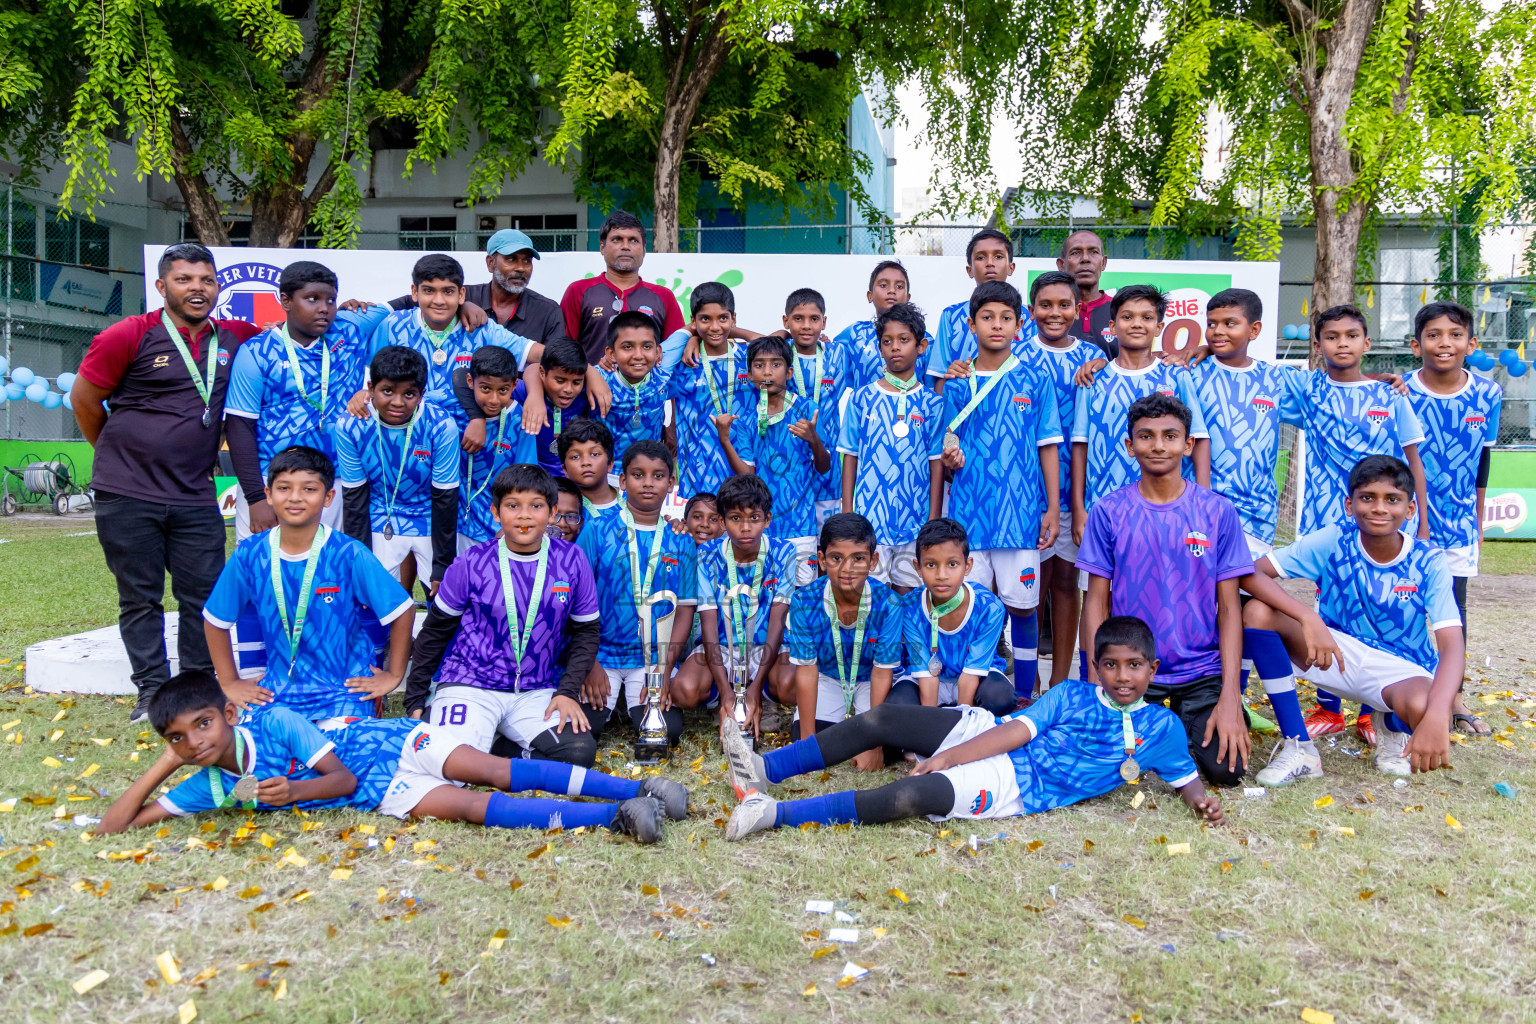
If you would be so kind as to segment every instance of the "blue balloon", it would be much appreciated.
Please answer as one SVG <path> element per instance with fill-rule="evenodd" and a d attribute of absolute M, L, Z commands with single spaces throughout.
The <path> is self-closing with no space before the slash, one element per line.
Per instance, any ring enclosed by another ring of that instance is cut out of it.
<path fill-rule="evenodd" d="M 25 387 L 34 382 L 36 376 L 30 368 L 24 367 L 16 367 L 11 373 L 11 382 Z"/>
<path fill-rule="evenodd" d="M 1311 334 L 1311 326 L 1309 322 L 1308 324 L 1300 325 L 1300 336 L 1302 340 L 1310 340 Z"/>
<path fill-rule="evenodd" d="M 1523 376 L 1527 371 L 1527 364 L 1518 361 L 1508 367 L 1508 373 L 1510 377 L 1515 378 Z"/>
<path fill-rule="evenodd" d="M 0 376 L 3 376 L 9 368 L 9 362 L 4 356 L 0 356 Z"/>
<path fill-rule="evenodd" d="M 24 391 L 25 397 L 31 401 L 41 403 L 49 392 L 48 385 L 43 380 L 35 380 L 27 385 Z"/>
<path fill-rule="evenodd" d="M 64 396 L 56 392 L 51 391 L 46 393 L 42 401 L 43 409 L 53 410 L 59 408 L 62 404 Z"/>
<path fill-rule="evenodd" d="M 5 385 L 6 396 L 10 400 L 21 400 L 25 395 L 25 386 L 14 382 Z"/>
<path fill-rule="evenodd" d="M 72 403 L 72 396 L 67 393 L 62 396 L 62 406 L 66 409 L 72 411 L 73 406 Z"/>
<path fill-rule="evenodd" d="M 1291 340 L 1297 340 L 1297 329 L 1295 325 L 1287 324 L 1283 326 L 1282 335 L 1284 339 Z"/>
<path fill-rule="evenodd" d="M 55 381 L 55 386 L 62 392 L 67 394 L 70 390 L 76 378 L 76 373 L 65 372 L 58 375 Z"/>
<path fill-rule="evenodd" d="M 1499 362 L 1507 366 L 1511 366 L 1520 361 L 1519 353 L 1512 349 L 1504 349 L 1499 352 L 1497 357 Z"/>

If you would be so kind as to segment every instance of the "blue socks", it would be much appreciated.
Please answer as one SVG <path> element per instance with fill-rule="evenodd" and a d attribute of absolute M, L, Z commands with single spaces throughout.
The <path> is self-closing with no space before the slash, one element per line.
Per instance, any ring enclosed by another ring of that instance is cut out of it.
<path fill-rule="evenodd" d="M 1304 741 L 1309 739 L 1308 733 L 1295 688 L 1294 670 L 1280 634 L 1270 630 L 1244 628 L 1244 654 L 1253 661 L 1254 668 L 1269 699 L 1283 736 Z"/>
<path fill-rule="evenodd" d="M 584 796 L 619 801 L 640 795 L 640 780 L 624 779 L 564 763 L 534 759 L 511 759 L 510 764 L 510 778 L 508 789 L 513 792 L 536 790 L 573 796 Z"/>
<path fill-rule="evenodd" d="M 777 807 L 775 827 L 796 826 L 809 822 L 817 822 L 822 824 L 857 823 L 854 791 L 844 791 L 804 799 L 780 802 Z"/>
<path fill-rule="evenodd" d="M 499 792 L 490 793 L 485 813 L 485 826 L 500 828 L 534 828 L 538 829 L 609 826 L 615 817 L 617 805 L 612 803 L 582 803 L 553 799 L 518 799 Z"/>
<path fill-rule="evenodd" d="M 1385 723 L 1386 727 L 1394 731 L 1409 734 L 1413 731 L 1395 712 L 1388 711 L 1385 716 Z"/>
<path fill-rule="evenodd" d="M 1368 720 L 1376 709 L 1369 705 L 1361 703 L 1359 714 L 1360 719 Z M 1339 698 L 1332 698 L 1337 702 Z M 1412 731 L 1404 729 L 1400 731 Z"/>
<path fill-rule="evenodd" d="M 1038 646 L 1039 640 L 1038 617 L 1033 610 L 1023 616 L 1010 616 L 1011 628 L 1011 642 L 1014 660 L 1014 684 L 1016 695 L 1029 698 L 1035 692 L 1038 675 Z"/>
<path fill-rule="evenodd" d="M 1083 681 L 1089 680 L 1088 663 L 1088 655 L 1085 649 L 1078 651 L 1078 663 L 1079 673 L 1078 678 Z"/>
<path fill-rule="evenodd" d="M 1318 689 L 1316 693 L 1316 699 L 1319 706 L 1324 709 L 1336 713 L 1341 713 L 1342 703 L 1342 699 L 1323 689 Z"/>
<path fill-rule="evenodd" d="M 808 738 L 796 741 L 762 755 L 765 774 L 770 782 L 779 783 L 790 777 L 823 769 L 827 767 L 815 735 Z"/>

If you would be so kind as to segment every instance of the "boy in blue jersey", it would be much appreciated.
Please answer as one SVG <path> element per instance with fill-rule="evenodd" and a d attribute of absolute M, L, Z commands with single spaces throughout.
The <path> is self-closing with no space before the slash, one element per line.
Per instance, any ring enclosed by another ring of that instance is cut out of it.
<path fill-rule="evenodd" d="M 488 431 L 488 442 L 473 451 L 463 451 L 459 503 L 457 554 L 496 535 L 497 524 L 492 507 L 494 481 L 504 469 L 517 464 L 536 464 L 535 436 L 521 429 L 520 405 L 513 398 L 517 383 L 517 364 L 509 351 L 491 344 L 475 350 L 469 364 L 468 382 L 476 403 L 487 421 L 495 421 Z"/>
<path fill-rule="evenodd" d="M 312 721 L 327 723 L 373 715 L 376 701 L 394 690 L 403 676 L 411 644 L 414 603 L 364 545 L 321 524 L 323 508 L 333 500 L 334 469 L 328 457 L 314 448 L 293 447 L 275 455 L 268 466 L 267 500 L 278 516 L 279 526 L 241 542 L 226 565 L 203 609 L 204 629 L 216 673 L 228 699 L 243 710 L 277 703 Z M 265 675 L 242 679 L 236 667 L 229 630 L 247 606 L 252 609 L 268 654 Z M 389 626 L 388 665 L 374 668 L 374 646 L 362 627 L 369 619 Z"/>
<path fill-rule="evenodd" d="M 544 347 L 537 372 L 540 379 L 544 410 L 543 424 L 534 434 L 538 463 L 555 477 L 564 476 L 558 453 L 558 439 L 564 429 L 578 419 L 592 415 L 586 395 L 586 377 L 589 369 L 584 353 L 576 343 L 564 338 L 554 340 Z M 459 390 L 460 401 L 473 421 L 486 419 L 468 386 L 466 374 L 465 386 Z M 511 397 L 519 408 L 526 409 L 528 404 L 528 384 L 519 379 Z M 466 441 L 465 451 L 479 450 Z M 529 419 L 524 416 L 523 429 L 527 430 Z"/>
<path fill-rule="evenodd" d="M 811 401 L 817 411 L 816 432 L 822 444 L 829 452 L 836 447 L 843 399 L 851 384 L 847 350 L 843 346 L 823 341 L 826 322 L 824 297 L 814 289 L 802 288 L 791 293 L 787 299 L 784 327 L 793 346 L 789 387 L 796 394 Z M 829 456 L 829 469 L 819 472 L 813 484 L 817 527 L 841 507 L 841 460 Z"/>
<path fill-rule="evenodd" d="M 573 543 L 578 540 L 584 525 L 583 495 L 579 487 L 566 476 L 554 477 L 557 489 L 556 513 L 551 521 L 561 529 L 562 538 Z"/>
<path fill-rule="evenodd" d="M 670 370 L 662 366 L 662 348 L 655 321 L 649 314 L 636 310 L 628 310 L 613 317 L 608 323 L 607 352 L 613 359 L 614 369 L 598 369 L 613 394 L 612 404 L 600 418 L 613 435 L 615 456 L 620 459 L 631 443 L 642 439 L 661 440 L 665 424 Z"/>
<path fill-rule="evenodd" d="M 909 303 L 900 303 L 881 314 L 876 323 L 884 371 L 881 378 L 853 393 L 843 410 L 837 447 L 843 462 L 842 512 L 859 512 L 874 524 L 879 548 L 874 577 L 904 595 L 922 583 L 914 567 L 916 535 L 922 524 L 941 515 L 943 499 L 943 400 L 923 386 L 917 371 L 917 361 L 926 349 L 926 327 L 921 312 Z"/>
<path fill-rule="evenodd" d="M 736 475 L 758 474 L 767 485 L 773 499 L 774 535 L 791 543 L 796 551 L 795 585 L 804 586 L 816 578 L 816 502 L 818 476 L 830 471 L 831 458 L 820 433 L 821 408 L 815 401 L 790 390 L 788 381 L 792 358 L 789 343 L 776 336 L 761 336 L 748 344 L 747 360 L 751 382 L 757 393 L 739 393 L 736 414 L 714 417 L 719 443 Z"/>
<path fill-rule="evenodd" d="M 227 808 L 261 811 L 355 808 L 403 818 L 431 818 L 505 828 L 605 827 L 649 844 L 661 838 L 664 817 L 685 818 L 688 794 L 680 784 L 659 778 L 627 780 L 556 762 L 500 759 L 453 740 L 444 730 L 408 718 L 378 719 L 325 734 L 298 714 L 279 708 L 244 722 L 209 674 L 187 670 L 168 682 L 152 699 L 149 720 L 167 744 L 157 761 L 112 804 L 93 831 L 100 835 L 153 825 L 163 820 Z M 557 799 L 513 799 L 505 793 L 535 790 L 621 802 L 581 803 Z M 197 770 L 155 800 L 154 795 L 182 766 Z M 466 785 L 496 790 L 465 789 Z"/>
<path fill-rule="evenodd" d="M 910 281 L 906 270 L 899 260 L 889 259 L 880 261 L 871 272 L 866 299 L 873 307 L 874 315 L 867 319 L 857 321 L 840 331 L 833 342 L 845 349 L 845 358 L 848 368 L 847 387 L 857 390 L 879 379 L 884 369 L 876 326 L 879 317 L 893 306 L 911 302 Z M 919 380 L 926 380 L 928 350 L 918 357 Z M 930 350 L 933 343 L 930 335 L 924 339 Z"/>
<path fill-rule="evenodd" d="M 620 469 L 624 499 L 618 514 L 601 517 L 581 533 L 577 541 L 593 569 L 600 612 L 601 637 L 597 658 L 587 679 L 584 703 L 613 710 L 622 695 L 626 714 L 637 728 L 645 710 L 645 673 L 651 662 L 659 666 L 663 682 L 661 700 L 670 748 L 678 745 L 683 725 L 681 712 L 672 707 L 669 683 L 674 666 L 681 657 L 693 623 L 697 587 L 696 545 L 688 535 L 675 533 L 659 514 L 675 481 L 672 453 L 659 441 L 641 440 L 627 448 Z M 649 606 L 649 629 L 644 628 L 640 608 Z M 663 628 L 660 620 L 671 615 L 671 623 Z"/>
<path fill-rule="evenodd" d="M 1023 300 L 1012 284 L 989 282 L 978 286 L 972 295 L 970 327 L 980 346 L 963 379 L 952 380 L 944 391 L 945 446 L 942 464 L 952 473 L 949 514 L 966 529 L 973 566 L 968 578 L 984 588 L 994 588 L 1010 613 L 1015 688 L 1019 697 L 1033 696 L 1037 676 L 1038 622 L 1036 616 L 1040 592 L 1040 551 L 1052 547 L 1059 526 L 1058 447 L 1063 438 L 1058 419 L 1054 386 L 1011 351 Z"/>
<path fill-rule="evenodd" d="M 1037 813 L 1105 795 L 1150 770 L 1176 789 L 1186 804 L 1206 823 L 1226 823 L 1218 798 L 1207 794 L 1188 751 L 1187 737 L 1178 717 L 1155 701 L 1143 699 L 1159 666 L 1150 629 L 1138 619 L 1123 616 L 1106 619 L 1094 637 L 1094 659 L 1101 684 L 1072 683 L 1053 688 L 1030 707 L 999 722 L 980 709 L 918 708 L 887 704 L 798 742 L 758 756 L 728 735 L 724 740 L 734 788 L 744 797 L 727 824 L 726 839 L 734 842 L 758 831 L 810 822 L 872 824 L 919 816 L 983 820 Z M 839 762 L 864 749 L 884 745 L 903 747 L 925 755 L 909 777 L 873 790 L 842 792 L 782 803 L 766 794 L 768 785 Z"/>
<path fill-rule="evenodd" d="M 789 541 L 770 534 L 774 502 L 766 483 L 754 474 L 730 477 L 722 485 L 715 499 L 724 527 L 724 536 L 697 549 L 697 593 L 702 645 L 687 657 L 671 683 L 670 702 L 676 707 L 698 707 L 710 700 L 711 686 L 718 693 L 721 731 L 733 731 L 734 696 L 730 675 L 730 664 L 745 664 L 747 675 L 745 719 L 754 735 L 758 735 L 764 690 L 789 697 L 793 680 L 793 665 L 779 663 L 788 608 L 794 592 L 795 548 Z M 726 616 L 730 617 L 737 648 L 727 652 Z M 737 586 L 749 589 L 747 594 L 732 594 Z M 755 619 L 755 627 L 748 636 L 748 619 Z"/>
<path fill-rule="evenodd" d="M 370 548 L 383 565 L 411 593 L 418 578 L 425 582 L 429 598 L 455 554 L 459 496 L 459 436 L 447 414 L 423 404 L 427 366 L 418 352 L 401 346 L 389 346 L 376 353 L 369 367 L 370 416 L 365 420 L 344 415 L 336 424 L 337 476 L 342 489 L 344 531 Z"/>
<path fill-rule="evenodd" d="M 733 472 L 719 441 L 714 417 L 736 414 L 738 393 L 751 390 L 745 348 L 732 339 L 736 327 L 734 295 L 727 286 L 718 282 L 705 282 L 696 287 L 690 295 L 691 316 L 690 329 L 700 344 L 699 358 L 690 366 L 686 360 L 674 370 L 669 382 L 669 395 L 674 407 L 673 432 L 679 463 L 679 494 L 685 496 L 714 491 Z M 668 340 L 669 347 L 684 339 L 675 336 Z"/>
<path fill-rule="evenodd" d="M 941 313 L 923 379 L 945 378 L 956 363 L 973 359 L 977 352 L 977 337 L 969 326 L 969 299 L 949 305 Z M 1001 231 L 990 228 L 977 232 L 970 240 L 966 250 L 966 274 L 978 285 L 989 282 L 1006 283 L 1015 270 L 1012 241 Z M 1023 344 L 1035 335 L 1035 325 L 1025 316 L 1014 338 L 1014 352 L 1021 352 Z"/>
<path fill-rule="evenodd" d="M 864 517 L 851 513 L 840 513 L 829 518 L 820 531 L 818 555 L 827 575 L 796 591 L 789 608 L 789 662 L 795 667 L 795 717 L 790 739 L 802 739 L 884 702 L 889 693 L 902 656 L 902 610 L 890 588 L 868 577 L 878 555 L 873 527 Z M 877 748 L 859 754 L 852 760 L 859 770 L 875 770 L 883 766 L 883 751 Z"/>
<path fill-rule="evenodd" d="M 696 492 L 686 502 L 682 527 L 692 538 L 696 544 L 701 545 L 719 538 L 723 532 L 723 523 L 716 504 L 716 495 L 711 492 Z"/>
<path fill-rule="evenodd" d="M 965 529 L 956 520 L 939 518 L 924 524 L 915 541 L 915 567 L 925 587 L 903 603 L 902 632 L 907 675 L 894 685 L 886 702 L 935 706 L 972 705 L 999 716 L 1013 711 L 1018 701 L 1004 671 L 1007 666 L 999 643 L 1007 614 L 1004 604 L 993 592 L 968 579 L 973 563 Z"/>
<path fill-rule="evenodd" d="M 241 485 L 236 497 L 236 541 L 271 528 L 278 521 L 263 495 L 268 463 L 277 452 L 296 445 L 313 447 L 334 458 L 333 429 L 354 392 L 362 386 L 371 333 L 386 311 L 337 311 L 337 277 L 319 262 L 299 261 L 286 266 L 279 279 L 279 297 L 287 319 L 241 345 L 232 364 L 225 408 L 225 425 L 231 460 Z M 340 505 L 335 505 L 326 512 L 326 526 L 340 526 Z"/>
<path fill-rule="evenodd" d="M 1310 579 L 1318 585 L 1318 610 L 1337 649 L 1337 657 L 1314 657 L 1298 619 L 1273 607 L 1268 598 L 1249 602 L 1242 615 L 1256 666 L 1286 737 L 1268 766 L 1257 777 L 1266 786 L 1324 774 L 1314 741 L 1308 736 L 1295 691 L 1295 673 L 1336 695 L 1388 710 L 1373 712 L 1377 769 L 1401 776 L 1447 767 L 1453 702 L 1461 683 L 1464 661 L 1462 629 L 1444 552 L 1401 528 L 1415 512 L 1413 477 L 1401 459 L 1376 454 L 1361 460 L 1350 473 L 1345 509 L 1348 519 L 1300 536 L 1293 544 L 1268 554 L 1257 566 L 1268 576 Z"/>
<path fill-rule="evenodd" d="M 615 444 L 613 435 L 602 421 L 594 418 L 577 421 L 563 432 L 557 447 L 565 474 L 580 489 L 585 520 L 589 522 L 599 517 L 615 513 L 619 506 L 619 494 L 610 477 L 615 461 Z"/>

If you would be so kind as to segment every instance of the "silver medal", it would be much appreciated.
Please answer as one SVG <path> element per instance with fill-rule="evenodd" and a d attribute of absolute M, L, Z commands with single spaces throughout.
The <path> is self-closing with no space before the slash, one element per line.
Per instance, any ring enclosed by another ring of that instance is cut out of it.
<path fill-rule="evenodd" d="M 904 420 L 899 420 L 892 426 L 892 433 L 899 438 L 905 438 L 909 433 L 910 429 L 908 423 Z"/>
<path fill-rule="evenodd" d="M 558 437 L 549 443 L 548 449 L 551 454 L 558 455 Z"/>
<path fill-rule="evenodd" d="M 383 537 L 387 540 L 392 540 L 394 533 L 391 522 L 386 524 L 382 532 Z"/>
<path fill-rule="evenodd" d="M 445 350 L 441 349 L 436 349 L 431 357 L 434 364 L 440 366 L 446 363 L 447 359 L 447 354 Z"/>
<path fill-rule="evenodd" d="M 940 678 L 942 671 L 942 662 L 935 653 L 930 659 L 928 663 L 928 669 L 930 674 L 936 678 Z"/>
<path fill-rule="evenodd" d="M 258 781 L 255 775 L 243 775 L 237 781 L 232 790 L 232 795 L 237 801 L 250 802 L 256 798 L 258 785 Z"/>
<path fill-rule="evenodd" d="M 1121 764 L 1119 768 L 1119 773 L 1124 781 L 1128 783 L 1137 781 L 1140 774 L 1140 769 L 1138 764 L 1134 758 L 1127 757 Z"/>
<path fill-rule="evenodd" d="M 545 532 L 546 536 L 552 539 L 563 539 L 563 532 L 560 526 L 550 522 L 545 528 Z"/>
<path fill-rule="evenodd" d="M 959 448 L 960 442 L 957 434 L 952 431 L 947 431 L 943 437 L 942 446 L 945 451 Z"/>
<path fill-rule="evenodd" d="M 212 424 L 212 415 L 211 408 L 206 408 L 201 418 L 201 423 L 204 428 L 209 428 Z"/>

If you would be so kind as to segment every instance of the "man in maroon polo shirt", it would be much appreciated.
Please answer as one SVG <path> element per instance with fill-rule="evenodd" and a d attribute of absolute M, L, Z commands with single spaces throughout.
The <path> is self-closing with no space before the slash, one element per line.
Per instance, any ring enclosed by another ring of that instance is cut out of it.
<path fill-rule="evenodd" d="M 1070 233 L 1064 241 L 1061 255 L 1056 261 L 1058 269 L 1073 274 L 1081 294 L 1078 317 L 1069 332 L 1073 336 L 1093 343 L 1103 351 L 1106 359 L 1112 360 L 1118 356 L 1118 345 L 1111 328 L 1110 304 L 1112 296 L 1100 290 L 1100 280 L 1107 264 L 1104 242 L 1096 233 L 1090 230 L 1080 230 Z"/>
<path fill-rule="evenodd" d="M 602 275 L 573 282 L 566 290 L 560 304 L 564 316 L 567 335 L 581 345 L 590 364 L 596 365 L 602 360 L 606 347 L 608 321 L 620 312 L 634 310 L 647 314 L 656 324 L 661 339 L 686 326 L 681 309 L 672 291 L 664 286 L 641 280 L 639 271 L 645 255 L 645 237 L 643 223 L 632 214 L 617 210 L 604 221 L 599 234 L 600 250 L 607 267 Z"/>
<path fill-rule="evenodd" d="M 143 719 L 151 696 L 170 676 L 163 636 L 163 595 L 167 570 L 179 609 L 178 655 L 183 669 L 213 670 L 202 628 L 202 608 L 224 564 L 226 530 L 217 503 L 213 477 L 221 441 L 224 397 L 235 350 L 260 328 L 244 321 L 210 320 L 219 291 L 212 254 L 200 244 L 184 243 L 167 247 L 159 262 L 156 286 L 165 301 L 164 309 L 122 320 L 94 337 L 71 390 L 73 409 L 83 435 L 95 448 L 92 478 L 99 541 L 118 586 L 120 631 L 139 696 L 130 720 Z"/>

